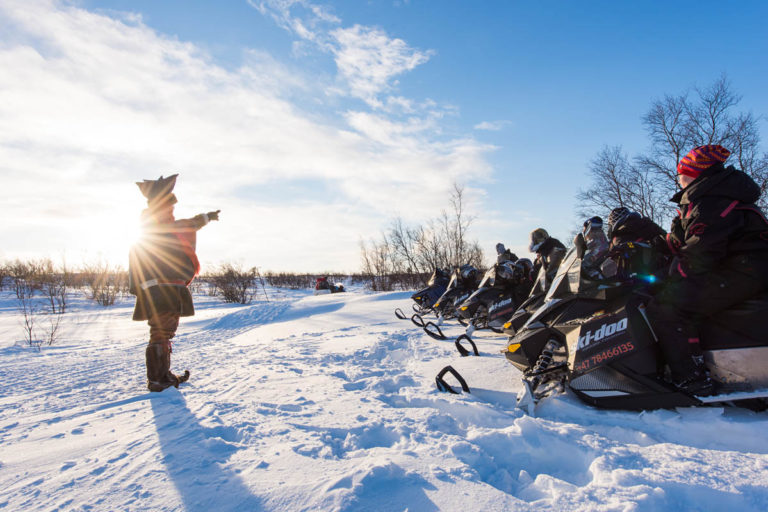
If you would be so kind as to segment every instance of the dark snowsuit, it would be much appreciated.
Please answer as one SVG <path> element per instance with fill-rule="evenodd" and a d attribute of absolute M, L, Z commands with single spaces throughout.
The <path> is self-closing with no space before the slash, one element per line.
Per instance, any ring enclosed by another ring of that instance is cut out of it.
<path fill-rule="evenodd" d="M 550 283 L 554 278 L 560 263 L 565 254 L 566 250 L 565 246 L 557 239 L 550 237 L 537 249 L 537 256 L 534 263 L 533 274 L 534 276 L 538 275 L 540 269 L 542 266 L 545 270 L 547 278 L 547 283 Z"/>
<path fill-rule="evenodd" d="M 611 235 L 610 246 L 614 247 L 629 242 L 648 242 L 655 248 L 667 253 L 668 251 L 665 241 L 666 231 L 648 218 L 635 214 L 633 214 L 613 231 Z"/>
<path fill-rule="evenodd" d="M 148 386 L 152 390 L 159 390 L 170 385 L 178 385 L 178 379 L 170 370 L 171 341 L 178 327 L 180 317 L 194 315 L 192 296 L 187 287 L 199 271 L 199 263 L 195 253 L 196 241 L 196 232 L 208 223 L 208 217 L 202 214 L 189 219 L 158 222 L 148 209 L 142 213 L 143 227 L 143 236 L 131 249 L 129 256 L 129 291 L 137 297 L 133 317 L 135 321 L 148 321 L 150 328 L 150 337 L 146 352 Z"/>
<path fill-rule="evenodd" d="M 673 221 L 671 230 L 667 237 L 669 248 L 676 255 L 669 270 L 671 277 L 663 291 L 649 304 L 648 311 L 674 378 L 684 378 L 695 371 L 694 359 L 701 355 L 698 328 L 703 319 L 743 301 L 768 288 L 768 222 L 754 203 L 759 198 L 760 189 L 749 176 L 731 166 L 726 168 L 721 164 L 716 164 L 703 171 L 699 177 L 672 198 L 680 207 L 680 215 Z"/>

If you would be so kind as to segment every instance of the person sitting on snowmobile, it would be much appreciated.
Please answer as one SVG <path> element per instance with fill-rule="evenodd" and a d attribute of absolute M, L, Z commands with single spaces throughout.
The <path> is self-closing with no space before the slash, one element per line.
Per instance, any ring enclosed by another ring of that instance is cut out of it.
<path fill-rule="evenodd" d="M 557 269 L 566 251 L 565 246 L 558 240 L 549 236 L 548 232 L 542 228 L 537 228 L 531 232 L 529 250 L 537 254 L 534 263 L 533 276 L 537 275 L 540 268 L 544 267 L 546 274 L 548 283 L 552 281 L 557 273 Z"/>
<path fill-rule="evenodd" d="M 670 268 L 670 278 L 662 290 L 649 304 L 647 310 L 671 373 L 672 383 L 682 390 L 697 395 L 705 396 L 714 393 L 714 386 L 705 367 L 699 342 L 699 326 L 703 319 L 752 297 L 768 288 L 768 221 L 755 203 L 760 195 L 760 188 L 748 175 L 732 166 L 723 166 L 731 152 L 719 145 L 704 145 L 691 150 L 679 163 L 677 169 L 681 190 L 671 199 L 679 205 L 679 217 L 674 218 L 668 240 L 675 257 Z"/>
<path fill-rule="evenodd" d="M 608 238 L 610 242 L 610 247 L 613 248 L 619 245 L 630 242 L 646 242 L 656 249 L 664 253 L 668 252 L 666 241 L 666 231 L 650 219 L 639 214 L 624 207 L 618 207 L 611 210 L 608 220 Z"/>
<path fill-rule="evenodd" d="M 609 243 L 603 230 L 603 220 L 599 217 L 595 216 L 584 222 L 582 232 L 586 246 L 586 250 L 582 260 L 582 267 L 588 276 L 592 279 L 603 279 L 600 266 L 606 258 L 608 254 Z"/>
<path fill-rule="evenodd" d="M 197 215 L 191 219 L 175 220 L 173 208 L 178 198 L 172 193 L 178 174 L 169 177 L 137 182 L 139 189 L 147 199 L 148 207 L 141 213 L 143 236 L 131 249 L 129 255 L 129 290 L 136 298 L 133 321 L 148 321 L 150 336 L 145 352 L 147 372 L 147 386 L 150 391 L 161 391 L 172 385 L 176 387 L 190 376 L 188 370 L 182 378 L 170 372 L 171 339 L 175 336 L 180 317 L 194 316 L 193 299 L 188 287 L 201 268 L 195 252 L 196 244 L 196 232 L 212 220 L 219 220 L 219 210 Z"/>
<path fill-rule="evenodd" d="M 497 259 L 497 263 L 501 263 L 505 261 L 509 261 L 514 262 L 518 260 L 517 256 L 505 247 L 503 243 L 497 243 L 496 245 Z"/>

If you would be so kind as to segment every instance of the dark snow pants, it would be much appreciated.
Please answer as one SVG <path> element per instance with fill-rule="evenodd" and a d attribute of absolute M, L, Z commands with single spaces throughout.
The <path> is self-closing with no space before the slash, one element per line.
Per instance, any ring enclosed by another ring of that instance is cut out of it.
<path fill-rule="evenodd" d="M 763 261 L 745 256 L 730 259 L 726 265 L 715 271 L 703 274 L 693 275 L 669 282 L 648 306 L 647 312 L 660 343 L 663 354 L 674 378 L 683 378 L 689 376 L 695 369 L 694 358 L 702 355 L 699 339 L 699 327 L 703 320 L 710 316 L 746 300 L 756 295 L 768 287 L 768 272 Z"/>

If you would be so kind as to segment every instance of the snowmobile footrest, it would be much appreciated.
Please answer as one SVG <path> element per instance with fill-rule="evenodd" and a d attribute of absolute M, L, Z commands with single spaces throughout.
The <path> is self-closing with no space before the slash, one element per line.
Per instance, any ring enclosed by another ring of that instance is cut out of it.
<path fill-rule="evenodd" d="M 764 399 L 768 399 L 768 389 L 762 389 L 760 390 L 728 393 L 702 397 L 703 396 L 693 396 L 702 403 L 708 403 L 729 402 L 734 401 L 756 399 L 760 398 Z"/>
<path fill-rule="evenodd" d="M 407 320 L 408 318 L 400 308 L 396 308 L 395 311 L 395 316 L 399 319 L 403 320 Z"/>
<path fill-rule="evenodd" d="M 460 394 L 452 388 L 449 384 L 447 384 L 443 378 L 447 372 L 448 373 L 452 374 L 458 381 L 463 391 L 470 394 L 470 390 L 466 382 L 458 372 L 450 366 L 446 366 L 440 371 L 436 377 L 436 384 L 439 391 L 454 394 Z"/>
<path fill-rule="evenodd" d="M 422 317 L 418 314 L 414 314 L 411 318 L 411 320 L 415 325 L 424 329 L 425 323 Z"/>
<path fill-rule="evenodd" d="M 471 345 L 475 356 L 480 356 L 476 345 L 471 338 L 471 337 L 466 334 L 464 334 L 456 338 L 455 345 L 462 357 L 470 355 L 470 353 L 461 343 L 462 339 L 466 339 Z"/>
<path fill-rule="evenodd" d="M 446 340 L 447 338 L 442 332 L 439 326 L 432 321 L 426 323 L 423 327 L 424 331 L 431 337 L 438 340 Z M 430 331 L 430 326 L 434 328 L 437 332 Z"/>

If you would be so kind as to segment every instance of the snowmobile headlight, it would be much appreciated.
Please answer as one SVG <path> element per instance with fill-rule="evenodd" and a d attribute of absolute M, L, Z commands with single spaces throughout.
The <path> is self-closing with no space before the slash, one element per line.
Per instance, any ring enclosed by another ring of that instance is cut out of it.
<path fill-rule="evenodd" d="M 519 343 L 513 343 L 515 344 L 510 344 L 508 347 L 508 351 L 509 353 L 513 353 L 517 351 L 520 348 L 521 344 Z"/>
<path fill-rule="evenodd" d="M 415 297 L 414 300 L 419 300 L 422 298 L 419 296 L 417 297 Z"/>
<path fill-rule="evenodd" d="M 463 312 L 464 311 L 468 309 L 468 306 L 465 306 L 460 308 Z"/>
<path fill-rule="evenodd" d="M 503 329 L 507 329 L 511 328 L 511 321 L 508 322 L 503 325 Z"/>

